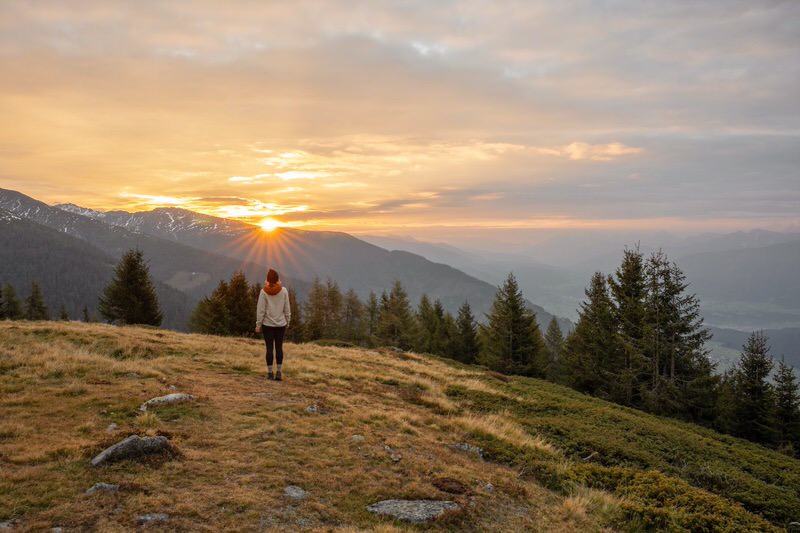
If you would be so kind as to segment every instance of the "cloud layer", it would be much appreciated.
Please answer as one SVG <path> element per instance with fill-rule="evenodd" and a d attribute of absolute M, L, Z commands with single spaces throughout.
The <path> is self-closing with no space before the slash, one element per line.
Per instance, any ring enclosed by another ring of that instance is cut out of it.
<path fill-rule="evenodd" d="M 178 205 L 254 221 L 270 215 L 295 224 L 351 230 L 408 227 L 598 227 L 625 224 L 659 226 L 681 220 L 698 229 L 796 223 L 800 209 L 800 40 L 796 27 L 800 9 L 798 2 L 597 2 L 463 1 L 384 3 L 354 2 L 95 2 L 4 2 L 0 6 L 0 184 L 51 201 L 71 201 L 96 208 Z"/>

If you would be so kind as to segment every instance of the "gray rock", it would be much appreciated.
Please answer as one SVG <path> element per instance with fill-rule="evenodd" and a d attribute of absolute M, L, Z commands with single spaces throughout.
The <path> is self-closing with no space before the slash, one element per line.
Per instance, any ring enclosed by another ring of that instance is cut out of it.
<path fill-rule="evenodd" d="M 307 407 L 306 410 L 309 414 L 317 414 L 319 411 L 319 409 L 317 405 L 314 404 Z"/>
<path fill-rule="evenodd" d="M 106 428 L 106 432 L 112 433 L 119 429 L 119 427 L 116 423 L 112 423 Z"/>
<path fill-rule="evenodd" d="M 451 501 L 425 500 L 385 500 L 367 506 L 366 509 L 371 513 L 381 515 L 387 515 L 402 521 L 418 524 L 424 523 L 437 518 L 448 511 L 459 510 L 459 505 Z"/>
<path fill-rule="evenodd" d="M 195 400 L 192 395 L 184 393 L 173 393 L 164 396 L 153 398 L 147 401 L 140 406 L 139 411 L 146 412 L 148 408 L 162 405 Z"/>
<path fill-rule="evenodd" d="M 89 495 L 99 492 L 103 492 L 114 493 L 119 491 L 120 485 L 110 484 L 100 482 L 95 484 L 86 491 L 86 494 Z"/>
<path fill-rule="evenodd" d="M 11 530 L 14 526 L 16 522 L 15 520 L 12 520 L 8 521 L 0 522 L 0 530 Z"/>
<path fill-rule="evenodd" d="M 457 443 L 452 445 L 452 447 L 458 450 L 474 454 L 483 459 L 485 452 L 482 448 L 466 443 Z"/>
<path fill-rule="evenodd" d="M 63 533 L 63 531 L 64 531 L 62 527 L 54 527 L 50 529 L 50 532 L 53 533 Z"/>
<path fill-rule="evenodd" d="M 146 525 L 153 523 L 161 523 L 169 521 L 169 515 L 164 513 L 148 513 L 150 514 L 141 515 L 136 518 L 137 524 L 141 526 Z"/>
<path fill-rule="evenodd" d="M 352 435 L 351 440 L 356 443 L 362 443 L 366 440 L 365 439 L 362 435 L 357 434 L 353 434 L 355 435 Z"/>
<path fill-rule="evenodd" d="M 111 446 L 93 458 L 91 462 L 92 466 L 96 467 L 106 463 L 135 458 L 150 454 L 158 453 L 168 449 L 169 443 L 167 438 L 163 436 L 151 437 L 141 437 L 137 435 L 130 435 L 129 437 Z"/>
<path fill-rule="evenodd" d="M 402 455 L 398 453 L 390 447 L 388 445 L 384 445 L 384 447 L 385 451 L 389 454 L 392 461 L 396 463 L 397 462 L 398 462 L 402 459 Z"/>
<path fill-rule="evenodd" d="M 298 486 L 291 485 L 284 488 L 284 494 L 290 498 L 300 500 L 305 498 L 309 493 Z"/>
<path fill-rule="evenodd" d="M 168 390 L 177 390 L 177 387 L 174 385 L 170 385 L 169 387 L 168 385 Z"/>

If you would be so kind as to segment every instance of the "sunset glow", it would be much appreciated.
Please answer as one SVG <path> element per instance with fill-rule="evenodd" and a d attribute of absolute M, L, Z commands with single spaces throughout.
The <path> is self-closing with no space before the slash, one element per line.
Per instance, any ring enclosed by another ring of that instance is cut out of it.
<path fill-rule="evenodd" d="M 271 232 L 278 228 L 282 226 L 281 222 L 274 219 L 268 218 L 262 220 L 258 225 L 266 232 Z"/>
<path fill-rule="evenodd" d="M 713 231 L 718 227 L 745 229 L 754 227 L 797 228 L 800 205 L 797 92 L 798 38 L 787 24 L 800 9 L 791 2 L 780 8 L 736 2 L 726 9 L 726 27 L 719 26 L 719 7 L 712 4 L 633 4 L 604 9 L 560 3 L 464 4 L 445 2 L 418 13 L 387 4 L 355 2 L 350 9 L 313 2 L 302 7 L 269 3 L 204 5 L 154 4 L 144 8 L 79 0 L 68 7 L 52 2 L 9 2 L 0 7 L 0 114 L 0 187 L 20 190 L 50 203 L 70 202 L 98 210 L 179 207 L 259 225 L 274 216 L 283 226 L 363 232 L 405 232 L 436 239 L 437 228 L 453 228 L 564 227 L 605 229 L 653 227 L 669 230 Z"/>

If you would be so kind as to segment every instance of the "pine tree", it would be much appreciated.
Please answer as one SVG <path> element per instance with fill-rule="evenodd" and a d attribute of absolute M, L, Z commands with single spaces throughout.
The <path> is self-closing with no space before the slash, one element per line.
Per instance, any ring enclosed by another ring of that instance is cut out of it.
<path fill-rule="evenodd" d="M 228 310 L 228 285 L 224 280 L 220 280 L 218 285 L 210 296 L 203 298 L 198 304 L 193 312 L 189 322 L 189 329 L 194 332 L 217 335 L 230 335 L 230 314 Z M 251 319 L 250 326 L 253 329 L 254 320 Z"/>
<path fill-rule="evenodd" d="M 791 366 L 786 365 L 783 359 L 779 362 L 775 378 L 776 420 L 776 429 L 778 436 L 778 445 L 791 456 L 800 451 L 800 386 Z"/>
<path fill-rule="evenodd" d="M 43 299 L 43 295 L 40 286 L 35 281 L 31 281 L 31 294 L 25 301 L 25 309 L 24 313 L 27 320 L 50 320 L 49 313 Z"/>
<path fill-rule="evenodd" d="M 675 263 L 670 263 L 664 253 L 660 251 L 652 254 L 645 265 L 646 307 L 646 321 L 644 326 L 642 347 L 650 366 L 650 374 L 642 402 L 647 411 L 670 416 L 691 417 L 692 406 L 687 403 L 686 391 L 688 387 L 699 388 L 699 383 L 691 384 L 697 380 L 703 384 L 710 380 L 708 354 L 704 344 L 711 336 L 700 315 L 699 302 L 696 296 L 685 292 L 688 286 L 685 276 Z"/>
<path fill-rule="evenodd" d="M 286 333 L 286 337 L 289 342 L 296 343 L 300 343 L 305 341 L 305 325 L 303 307 L 298 299 L 296 291 L 292 288 L 288 289 L 291 314 L 291 321 Z"/>
<path fill-rule="evenodd" d="M 4 288 L 4 312 L 5 318 L 12 320 L 19 320 L 24 318 L 24 313 L 20 302 L 17 297 L 15 288 L 12 285 L 7 283 Z"/>
<path fill-rule="evenodd" d="M 771 444 L 777 440 L 775 414 L 775 397 L 772 385 L 767 381 L 773 366 L 773 361 L 769 353 L 767 338 L 759 331 L 751 334 L 747 340 L 737 366 L 735 391 L 736 421 L 735 434 L 746 439 L 765 444 Z"/>
<path fill-rule="evenodd" d="M 157 326 L 161 324 L 163 317 L 156 294 L 154 285 L 149 273 L 149 269 L 144 261 L 142 250 L 129 250 L 122 258 L 116 268 L 114 276 L 110 284 L 106 286 L 99 300 L 99 311 L 104 318 L 109 321 L 127 324 L 143 324 Z"/>
<path fill-rule="evenodd" d="M 63 321 L 69 321 L 69 316 L 64 304 L 61 304 L 59 312 L 59 319 Z"/>
<path fill-rule="evenodd" d="M 319 278 L 315 278 L 304 307 L 305 313 L 305 336 L 306 340 L 311 341 L 323 338 L 326 330 L 327 304 L 327 289 L 321 282 Z"/>
<path fill-rule="evenodd" d="M 326 282 L 325 291 L 326 304 L 324 308 L 325 309 L 323 333 L 325 338 L 336 339 L 342 338 L 343 320 L 343 297 L 340 289 L 337 283 L 329 277 Z"/>
<path fill-rule="evenodd" d="M 451 357 L 464 363 L 473 364 L 477 361 L 478 355 L 480 349 L 478 339 L 478 335 L 477 324 L 468 301 L 465 301 L 459 309 L 455 324 L 455 334 L 453 340 L 453 347 L 451 353 Z"/>
<path fill-rule="evenodd" d="M 377 325 L 376 332 L 380 342 L 403 349 L 410 349 L 417 334 L 415 319 L 412 313 L 407 294 L 400 281 L 396 279 L 389 294 L 383 293 L 381 297 L 380 310 Z"/>
<path fill-rule="evenodd" d="M 237 336 L 252 336 L 254 331 L 255 315 L 255 308 L 252 299 L 252 293 L 243 271 L 238 271 L 232 275 L 227 285 L 227 289 L 225 293 L 225 302 L 229 317 L 229 334 Z"/>
<path fill-rule="evenodd" d="M 578 321 L 574 330 L 564 343 L 563 362 L 561 369 L 562 378 L 565 383 L 580 391 L 617 401 L 624 399 L 624 392 L 620 385 L 618 378 L 624 368 L 622 347 L 616 330 L 617 326 L 614 316 L 614 309 L 608 290 L 607 279 L 602 273 L 598 272 L 593 275 L 590 286 L 585 291 L 587 300 L 581 304 Z"/>
<path fill-rule="evenodd" d="M 360 343 L 364 341 L 366 337 L 366 331 L 365 310 L 364 305 L 358 297 L 355 291 L 351 288 L 347 292 L 344 297 L 341 325 L 341 338 L 348 341 L 356 343 Z"/>
<path fill-rule="evenodd" d="M 647 316 L 645 302 L 647 295 L 644 261 L 637 245 L 633 250 L 625 249 L 621 265 L 616 271 L 614 277 L 609 278 L 610 293 L 614 303 L 614 318 L 616 322 L 623 356 L 623 368 L 619 375 L 624 404 L 637 407 L 642 407 L 641 391 L 646 387 L 650 365 L 644 353 L 644 334 Z"/>
<path fill-rule="evenodd" d="M 544 342 L 534 313 L 526 307 L 523 297 L 513 273 L 510 273 L 503 286 L 499 288 L 488 317 L 488 325 L 481 327 L 482 347 L 479 357 L 480 361 L 491 369 L 504 373 L 531 376 L 542 376 L 544 371 L 536 366 L 544 347 Z"/>
<path fill-rule="evenodd" d="M 375 337 L 377 333 L 377 327 L 380 310 L 380 308 L 376 294 L 372 291 L 371 291 L 367 300 L 365 308 L 366 319 L 366 334 L 368 342 L 370 346 L 375 344 Z"/>
<path fill-rule="evenodd" d="M 546 356 L 543 361 L 542 366 L 545 378 L 551 381 L 558 381 L 560 370 L 564 341 L 563 334 L 557 320 L 554 316 L 549 323 L 545 336 L 545 349 L 542 353 Z"/>
<path fill-rule="evenodd" d="M 416 316 L 419 327 L 419 333 L 414 342 L 414 348 L 417 352 L 426 353 L 436 353 L 437 336 L 441 327 L 438 316 L 435 311 L 427 294 L 423 294 L 418 305 Z"/>

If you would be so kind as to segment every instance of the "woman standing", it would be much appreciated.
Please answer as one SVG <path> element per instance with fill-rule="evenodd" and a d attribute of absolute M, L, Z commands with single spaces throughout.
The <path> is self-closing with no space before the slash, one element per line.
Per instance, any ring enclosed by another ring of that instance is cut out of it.
<path fill-rule="evenodd" d="M 256 316 L 256 332 L 262 332 L 266 347 L 266 361 L 268 373 L 268 379 L 282 381 L 283 341 L 286 328 L 290 323 L 291 311 L 287 289 L 281 285 L 278 274 L 275 270 L 270 269 L 267 274 L 265 285 L 259 295 Z M 273 360 L 273 352 L 277 361 L 277 372 L 273 374 L 272 364 Z"/>

